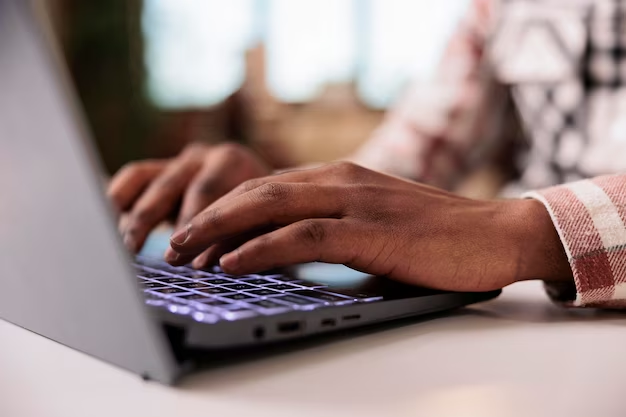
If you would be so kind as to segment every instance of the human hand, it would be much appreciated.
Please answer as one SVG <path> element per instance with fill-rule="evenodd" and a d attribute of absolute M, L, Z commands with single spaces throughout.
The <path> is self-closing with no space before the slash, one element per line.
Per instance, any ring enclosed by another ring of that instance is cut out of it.
<path fill-rule="evenodd" d="M 535 200 L 505 200 L 483 201 L 467 199 L 433 188 L 382 174 L 348 163 L 338 163 L 311 170 L 298 171 L 247 181 L 204 210 L 172 235 L 171 246 L 166 252 L 166 260 L 177 266 L 194 260 L 194 266 L 200 267 L 219 260 L 226 273 L 243 274 L 312 261 L 344 264 L 360 271 L 430 288 L 461 291 L 484 291 L 498 289 L 517 281 L 529 279 L 571 279 L 571 273 L 561 243 L 544 207 Z"/>
<path fill-rule="evenodd" d="M 228 143 L 220 145 L 191 144 L 177 157 L 165 160 L 149 160 L 131 163 L 122 168 L 113 178 L 108 189 L 108 194 L 118 211 L 125 214 L 120 221 L 120 231 L 129 250 L 136 252 L 140 250 L 152 229 L 167 218 L 181 204 L 176 217 L 176 225 L 183 225 L 216 200 L 246 180 L 268 175 L 271 170 L 252 151 L 240 145 Z"/>

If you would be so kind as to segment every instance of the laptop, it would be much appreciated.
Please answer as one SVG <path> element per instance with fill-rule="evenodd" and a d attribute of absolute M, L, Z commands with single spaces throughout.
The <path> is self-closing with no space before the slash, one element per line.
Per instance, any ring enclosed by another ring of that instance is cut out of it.
<path fill-rule="evenodd" d="M 101 164 L 96 155 L 55 45 L 51 41 L 47 20 L 40 3 L 21 0 L 0 0 L 0 237 L 0 318 L 23 328 L 151 380 L 171 384 L 193 369 L 199 353 L 207 357 L 244 347 L 261 351 L 270 345 L 400 318 L 447 310 L 494 298 L 500 291 L 481 293 L 442 292 L 403 285 L 383 278 L 367 276 L 340 266 L 319 264 L 297 265 L 290 269 L 240 276 L 227 275 L 217 267 L 201 270 L 171 266 L 152 256 L 131 256 L 122 245 L 103 185 Z"/>

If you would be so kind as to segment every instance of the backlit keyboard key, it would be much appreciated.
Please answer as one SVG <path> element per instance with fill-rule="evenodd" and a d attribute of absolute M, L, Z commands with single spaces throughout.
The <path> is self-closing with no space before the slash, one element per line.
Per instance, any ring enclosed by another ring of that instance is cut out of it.
<path fill-rule="evenodd" d="M 154 282 L 145 282 L 142 284 L 144 288 L 152 289 L 155 288 L 161 288 L 166 287 L 166 285 L 162 283 Z"/>
<path fill-rule="evenodd" d="M 245 284 L 241 284 L 237 283 L 239 284 L 232 284 L 224 285 L 224 287 L 229 288 L 233 290 L 241 291 L 246 290 L 251 290 L 257 288 L 257 287 L 250 285 Z"/>
<path fill-rule="evenodd" d="M 251 285 L 262 286 L 269 285 L 273 285 L 277 283 L 275 282 L 264 279 L 256 278 L 252 278 L 254 279 L 249 279 L 241 280 L 244 282 Z"/>
<path fill-rule="evenodd" d="M 247 293 L 252 294 L 263 297 L 277 295 L 283 294 L 281 292 L 264 288 L 262 289 L 246 291 Z"/>
<path fill-rule="evenodd" d="M 212 288 L 206 284 L 202 282 L 193 282 L 187 281 L 187 282 L 175 284 L 178 286 L 186 288 L 195 289 L 201 289 Z"/>
<path fill-rule="evenodd" d="M 219 285 L 230 284 L 235 283 L 235 281 L 227 279 L 215 278 L 211 279 L 203 279 L 200 281 L 213 285 Z"/>
<path fill-rule="evenodd" d="M 221 296 L 221 297 L 226 298 L 233 300 L 243 300 L 252 299 L 255 297 L 241 293 L 234 293 L 236 294 L 222 295 Z"/>
<path fill-rule="evenodd" d="M 160 282 L 168 284 L 176 284 L 189 282 L 189 281 L 184 279 L 178 278 L 156 278 L 153 280 Z"/>
<path fill-rule="evenodd" d="M 201 292 L 207 294 L 221 294 L 232 293 L 233 291 L 229 289 L 217 287 L 208 287 L 210 288 L 196 289 L 193 291 Z"/>
<path fill-rule="evenodd" d="M 265 287 L 271 289 L 272 289 L 280 291 L 295 290 L 299 289 L 299 287 L 287 284 L 277 284 L 273 285 L 269 285 Z"/>
<path fill-rule="evenodd" d="M 174 294 L 185 293 L 189 292 L 188 290 L 180 288 L 170 287 L 165 287 L 167 288 L 162 288 L 158 289 L 150 290 L 151 291 L 157 292 L 163 294 Z"/>

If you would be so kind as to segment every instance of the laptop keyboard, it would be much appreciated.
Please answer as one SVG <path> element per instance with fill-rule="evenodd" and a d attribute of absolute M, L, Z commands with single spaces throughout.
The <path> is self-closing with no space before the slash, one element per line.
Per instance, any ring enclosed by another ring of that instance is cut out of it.
<path fill-rule="evenodd" d="M 318 308 L 381 301 L 383 297 L 371 294 L 331 289 L 327 285 L 301 280 L 281 274 L 254 274 L 242 276 L 235 276 L 224 273 L 218 266 L 200 271 L 185 267 L 173 267 L 163 261 L 138 256 L 134 264 L 139 284 L 144 289 L 146 305 L 164 308 L 175 314 L 188 315 L 197 321 L 208 323 L 213 323 L 223 320 L 239 320 L 258 316 L 279 314 L 295 310 L 309 310 Z"/>

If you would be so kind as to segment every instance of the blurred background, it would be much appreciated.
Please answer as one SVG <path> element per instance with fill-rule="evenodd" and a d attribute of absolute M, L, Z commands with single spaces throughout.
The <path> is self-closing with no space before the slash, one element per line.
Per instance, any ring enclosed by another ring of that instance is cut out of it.
<path fill-rule="evenodd" d="M 467 0 L 418 1 L 409 0 L 113 0 L 94 2 L 75 0 L 48 0 L 50 11 L 80 97 L 107 168 L 111 172 L 132 159 L 173 156 L 189 141 L 218 142 L 228 140 L 251 145 L 277 168 L 303 163 L 328 161 L 347 155 L 368 137 L 409 81 L 430 76 L 435 69 L 446 42 L 467 5 Z"/>

